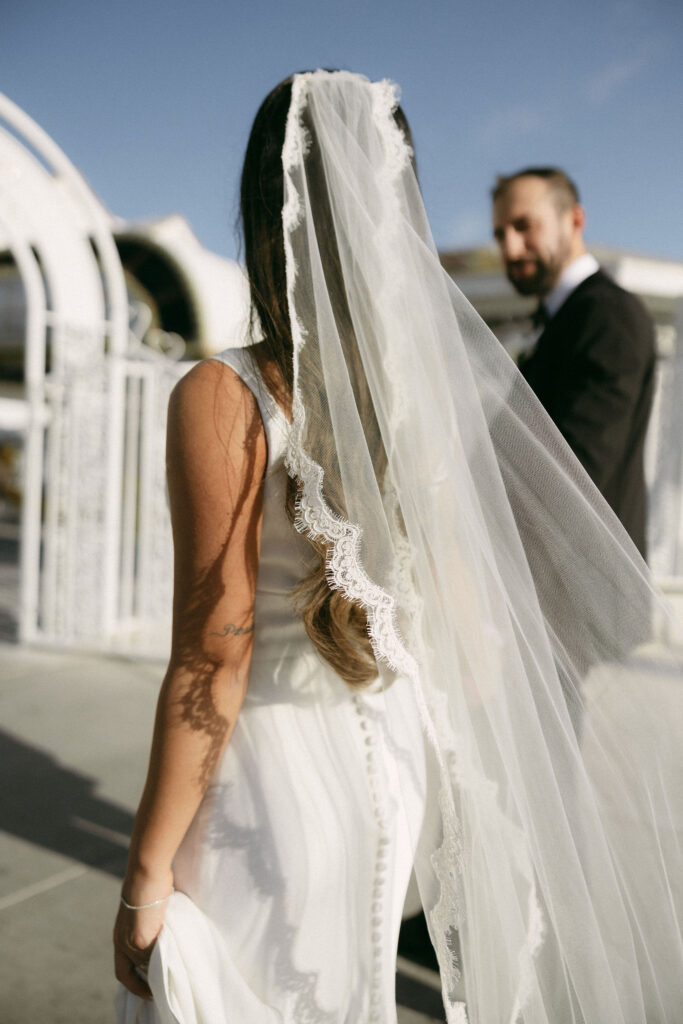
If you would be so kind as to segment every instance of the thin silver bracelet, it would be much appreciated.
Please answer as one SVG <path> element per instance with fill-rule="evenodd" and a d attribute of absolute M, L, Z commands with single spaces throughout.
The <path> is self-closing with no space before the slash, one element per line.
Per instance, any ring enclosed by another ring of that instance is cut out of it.
<path fill-rule="evenodd" d="M 145 904 L 139 905 L 133 905 L 127 902 L 121 894 L 120 898 L 121 904 L 127 909 L 134 911 L 151 908 L 168 901 L 175 891 L 175 888 L 172 888 L 170 893 L 166 896 Z"/>

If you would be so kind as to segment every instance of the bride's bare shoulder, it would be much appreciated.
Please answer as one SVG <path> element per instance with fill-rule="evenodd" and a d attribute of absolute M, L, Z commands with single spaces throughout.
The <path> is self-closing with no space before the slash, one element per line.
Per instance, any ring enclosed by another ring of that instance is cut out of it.
<path fill-rule="evenodd" d="M 205 446 L 211 447 L 215 441 L 236 450 L 248 443 L 250 447 L 265 448 L 265 436 L 257 403 L 251 391 L 231 367 L 217 359 L 207 359 L 197 364 L 182 377 L 174 387 L 169 400 L 168 415 L 168 439 L 171 447 L 191 445 L 195 452 Z"/>
<path fill-rule="evenodd" d="M 169 403 L 169 420 L 190 418 L 195 419 L 212 418 L 217 420 L 217 425 L 229 422 L 234 426 L 236 420 L 243 419 L 251 424 L 258 412 L 257 403 L 250 389 L 230 366 L 217 359 L 207 359 L 197 364 L 180 379 L 171 392 Z"/>
<path fill-rule="evenodd" d="M 238 400 L 243 403 L 251 396 L 251 392 L 236 372 L 227 364 L 217 359 L 209 358 L 194 365 L 175 385 L 170 395 L 170 404 L 180 409 L 197 405 L 203 408 L 209 399 L 214 403 L 218 402 L 223 407 L 228 407 Z"/>

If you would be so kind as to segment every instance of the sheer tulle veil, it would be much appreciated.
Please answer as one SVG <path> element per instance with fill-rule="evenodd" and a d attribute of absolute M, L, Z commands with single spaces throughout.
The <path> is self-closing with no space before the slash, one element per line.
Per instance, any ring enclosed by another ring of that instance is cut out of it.
<path fill-rule="evenodd" d="M 283 155 L 285 194 L 283 213 L 289 307 L 294 345 L 294 397 L 287 470 L 301 482 L 297 526 L 329 544 L 329 584 L 364 605 L 385 688 L 397 674 L 410 679 L 422 726 L 429 782 L 428 807 L 418 845 L 416 873 L 441 971 L 448 1020 L 476 1024 L 650 1024 L 679 1023 L 683 1005 L 683 955 L 680 936 L 681 678 L 674 661 L 653 640 L 668 611 L 653 590 L 646 566 L 503 350 L 439 264 L 405 138 L 394 121 L 397 88 L 350 73 L 318 71 L 295 76 Z M 467 1007 L 456 997 L 461 972 Z"/>

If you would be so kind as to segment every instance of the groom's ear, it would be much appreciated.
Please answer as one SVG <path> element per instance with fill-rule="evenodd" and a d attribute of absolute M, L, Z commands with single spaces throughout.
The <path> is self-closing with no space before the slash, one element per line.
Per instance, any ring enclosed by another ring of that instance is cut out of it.
<path fill-rule="evenodd" d="M 580 233 L 583 233 L 586 223 L 586 215 L 584 207 L 580 204 L 576 204 L 571 207 L 571 220 L 573 228 Z"/>

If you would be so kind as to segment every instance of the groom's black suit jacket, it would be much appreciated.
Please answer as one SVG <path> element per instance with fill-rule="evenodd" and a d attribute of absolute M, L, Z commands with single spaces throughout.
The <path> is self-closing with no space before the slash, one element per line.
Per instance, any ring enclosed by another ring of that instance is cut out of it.
<path fill-rule="evenodd" d="M 646 506 L 643 453 L 647 425 L 653 398 L 655 359 L 654 327 L 642 303 L 600 270 L 583 281 L 548 322 L 532 353 L 520 362 L 520 370 L 595 483 L 622 522 L 641 553 L 645 554 Z"/>

